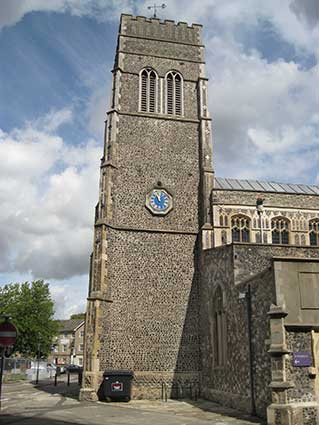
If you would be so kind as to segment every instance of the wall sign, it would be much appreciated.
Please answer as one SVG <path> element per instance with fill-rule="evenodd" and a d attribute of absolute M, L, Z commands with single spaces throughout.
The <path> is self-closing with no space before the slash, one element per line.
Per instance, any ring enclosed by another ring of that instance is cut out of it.
<path fill-rule="evenodd" d="M 308 367 L 312 365 L 312 356 L 310 352 L 293 352 L 293 366 L 296 367 Z"/>
<path fill-rule="evenodd" d="M 119 391 L 123 391 L 123 383 L 121 382 L 116 381 L 116 382 L 111 383 L 111 390 L 116 392 Z"/>

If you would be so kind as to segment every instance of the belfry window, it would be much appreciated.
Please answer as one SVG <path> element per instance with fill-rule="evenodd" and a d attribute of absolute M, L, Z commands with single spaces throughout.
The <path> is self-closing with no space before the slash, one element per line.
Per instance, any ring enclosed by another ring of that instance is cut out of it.
<path fill-rule="evenodd" d="M 247 217 L 239 215 L 235 216 L 234 215 L 231 219 L 232 241 L 235 242 L 249 242 L 250 240 L 250 219 Z"/>
<path fill-rule="evenodd" d="M 309 225 L 309 233 L 310 245 L 313 246 L 318 246 L 319 244 L 319 219 L 313 219 L 315 220 L 310 220 Z"/>
<path fill-rule="evenodd" d="M 183 115 L 183 80 L 181 75 L 178 72 L 172 71 L 166 75 L 166 113 L 170 115 Z"/>
<path fill-rule="evenodd" d="M 214 327 L 213 331 L 214 333 L 213 337 L 214 357 L 214 367 L 222 366 L 226 364 L 227 329 L 226 322 L 226 317 L 224 309 L 224 299 L 222 290 L 219 285 L 215 292 L 214 297 Z"/>
<path fill-rule="evenodd" d="M 286 219 L 282 217 L 277 217 L 271 220 L 272 242 L 274 244 L 289 244 L 289 221 Z"/>
<path fill-rule="evenodd" d="M 143 112 L 147 112 L 156 113 L 158 108 L 157 109 L 158 100 L 157 102 L 158 86 L 158 79 L 157 75 L 155 71 L 149 68 L 144 68 L 140 73 L 140 96 L 139 109 Z"/>

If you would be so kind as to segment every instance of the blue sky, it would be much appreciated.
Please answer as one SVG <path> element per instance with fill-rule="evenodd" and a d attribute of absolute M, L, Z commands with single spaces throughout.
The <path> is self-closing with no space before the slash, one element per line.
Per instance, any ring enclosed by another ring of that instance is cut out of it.
<path fill-rule="evenodd" d="M 62 318 L 84 309 L 88 279 L 88 260 L 92 244 L 93 215 L 98 193 L 99 160 L 101 156 L 104 121 L 108 103 L 120 12 L 149 16 L 148 2 L 128 0 L 0 0 L 0 203 L 0 284 L 42 278 L 50 282 L 58 316 Z M 203 23 L 211 115 L 213 119 L 214 161 L 217 175 L 222 176 L 318 184 L 319 146 L 319 89 L 318 60 L 319 30 L 319 3 L 315 0 L 289 0 L 264 2 L 260 0 L 203 0 L 200 7 L 190 0 L 168 1 L 166 9 L 159 12 L 160 18 Z"/>

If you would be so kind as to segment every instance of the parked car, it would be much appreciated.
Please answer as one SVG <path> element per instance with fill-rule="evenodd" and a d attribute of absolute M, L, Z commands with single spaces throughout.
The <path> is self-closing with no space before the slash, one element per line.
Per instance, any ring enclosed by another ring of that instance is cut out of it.
<path fill-rule="evenodd" d="M 82 373 L 83 371 L 83 367 L 78 365 L 72 364 L 68 366 L 66 370 L 69 373 Z"/>

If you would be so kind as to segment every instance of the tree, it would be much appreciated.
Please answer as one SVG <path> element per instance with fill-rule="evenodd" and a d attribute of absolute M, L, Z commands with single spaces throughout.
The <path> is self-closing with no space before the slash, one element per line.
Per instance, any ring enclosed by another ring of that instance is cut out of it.
<path fill-rule="evenodd" d="M 85 313 L 78 313 L 76 314 L 72 314 L 70 317 L 70 319 L 81 319 L 85 320 Z"/>
<path fill-rule="evenodd" d="M 24 355 L 32 356 L 36 355 L 39 350 L 44 356 L 50 352 L 52 343 L 52 339 L 58 332 L 58 323 L 53 319 L 54 311 L 54 304 L 49 291 L 49 285 L 42 280 L 30 282 L 9 284 L 0 288 L 0 314 L 6 314 L 10 316 L 12 322 L 17 327 L 18 335 L 15 350 Z"/>

